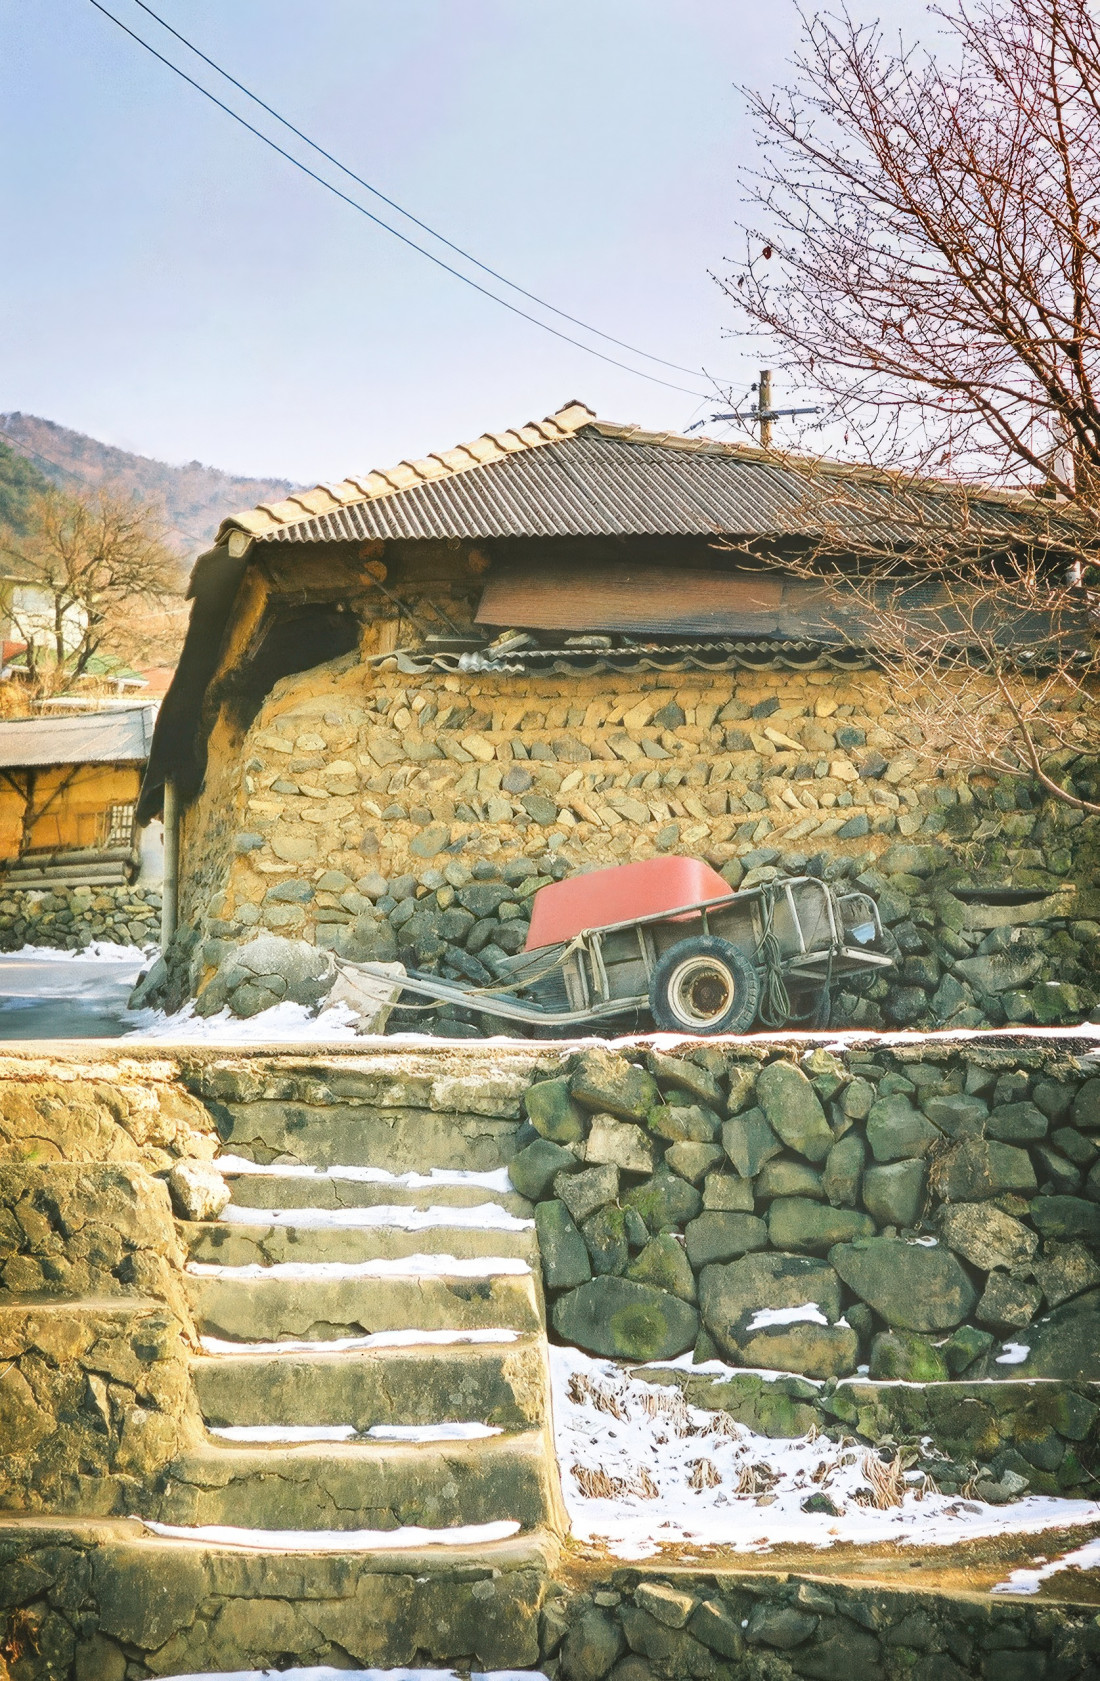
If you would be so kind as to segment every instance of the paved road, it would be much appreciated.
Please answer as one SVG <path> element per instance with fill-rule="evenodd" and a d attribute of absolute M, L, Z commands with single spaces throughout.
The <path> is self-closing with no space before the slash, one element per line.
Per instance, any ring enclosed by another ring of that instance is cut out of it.
<path fill-rule="evenodd" d="M 27 957 L 15 954 L 0 954 L 0 1040 L 63 1038 L 110 1038 L 135 1031 L 135 1018 L 126 1009 L 127 998 L 145 961 L 83 957 Z"/>

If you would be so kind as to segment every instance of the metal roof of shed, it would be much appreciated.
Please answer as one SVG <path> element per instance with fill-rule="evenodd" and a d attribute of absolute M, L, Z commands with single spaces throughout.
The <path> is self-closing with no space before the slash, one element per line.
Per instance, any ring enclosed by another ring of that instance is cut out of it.
<path fill-rule="evenodd" d="M 911 543 L 934 532 L 962 534 L 968 527 L 983 540 L 1017 537 L 1056 543 L 1081 535 L 1066 509 L 1024 496 L 889 474 L 861 467 L 705 439 L 654 433 L 601 421 L 583 404 L 573 403 L 547 419 L 506 433 L 490 434 L 450 451 L 305 492 L 233 517 L 222 524 L 219 542 L 238 529 L 261 541 L 305 543 L 409 539 L 623 537 L 857 538 L 872 544 Z"/>
<path fill-rule="evenodd" d="M 9 769 L 92 763 L 143 763 L 148 758 L 156 712 L 154 705 L 57 717 L 37 717 L 0 722 L 0 767 Z"/>

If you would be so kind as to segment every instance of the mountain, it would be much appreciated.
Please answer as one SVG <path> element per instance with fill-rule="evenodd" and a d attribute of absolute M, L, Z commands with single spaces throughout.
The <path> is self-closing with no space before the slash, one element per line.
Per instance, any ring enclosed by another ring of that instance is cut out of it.
<path fill-rule="evenodd" d="M 177 466 L 119 449 L 51 421 L 15 411 L 0 414 L 0 519 L 4 521 L 7 502 L 11 502 L 10 522 L 18 521 L 25 498 L 40 486 L 43 477 L 69 491 L 108 484 L 134 491 L 163 507 L 169 529 L 171 546 L 190 559 L 209 546 L 223 517 L 260 502 L 282 500 L 296 487 L 288 480 L 240 477 L 195 461 Z"/>
<path fill-rule="evenodd" d="M 46 489 L 49 482 L 33 462 L 10 446 L 0 442 L 0 531 L 8 530 L 19 536 L 27 535 L 29 505 L 33 497 Z"/>

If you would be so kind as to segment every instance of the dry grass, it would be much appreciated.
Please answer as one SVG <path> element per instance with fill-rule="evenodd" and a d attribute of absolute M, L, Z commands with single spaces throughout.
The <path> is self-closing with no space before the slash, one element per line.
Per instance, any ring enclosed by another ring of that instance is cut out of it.
<path fill-rule="evenodd" d="M 643 1467 L 638 1467 L 630 1478 L 613 1477 L 601 1468 L 594 1469 L 575 1463 L 571 1467 L 571 1473 L 582 1495 L 590 1499 L 619 1499 L 629 1496 L 647 1500 L 658 1499 L 660 1491 L 649 1472 Z"/>
<path fill-rule="evenodd" d="M 719 1486 L 722 1480 L 720 1473 L 709 1458 L 702 1457 L 689 1463 L 689 1486 L 695 1490 L 700 1491 Z"/>

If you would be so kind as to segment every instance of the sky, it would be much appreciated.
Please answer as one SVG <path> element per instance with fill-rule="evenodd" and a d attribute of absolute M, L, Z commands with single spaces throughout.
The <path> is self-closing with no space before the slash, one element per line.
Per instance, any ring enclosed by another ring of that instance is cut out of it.
<path fill-rule="evenodd" d="M 460 0 L 149 0 L 162 17 L 357 173 L 494 268 L 603 331 L 705 374 L 684 374 L 590 342 L 688 390 L 671 390 L 604 363 L 526 323 L 438 270 L 275 155 L 154 60 L 86 0 L 0 0 L 0 227 L 0 410 L 32 412 L 141 454 L 308 482 L 340 478 L 539 417 L 578 397 L 606 418 L 677 430 L 714 412 L 713 383 L 743 396 L 769 352 L 737 335 L 733 308 L 712 277 L 744 250 L 742 170 L 753 165 L 754 137 L 740 88 L 784 81 L 800 34 L 794 0 Z M 285 135 L 168 37 L 132 0 L 103 0 L 117 16 L 283 141 Z M 911 33 L 928 28 L 920 0 L 867 0 L 853 9 Z"/>

